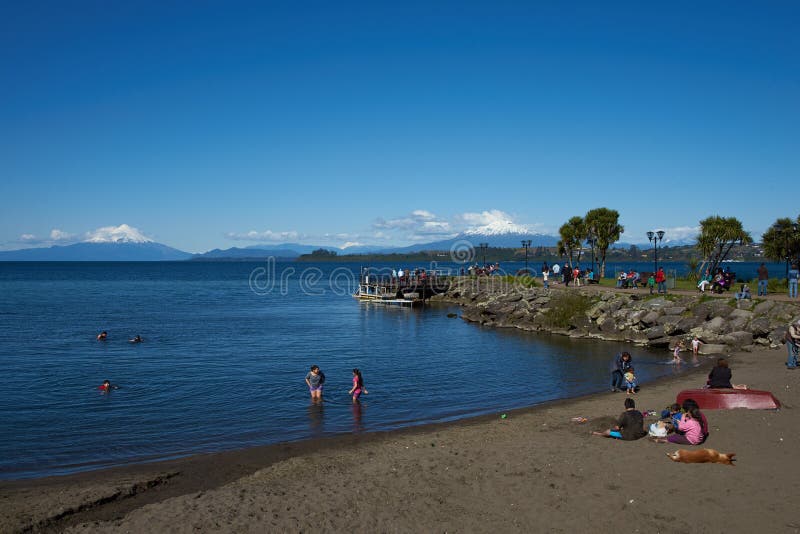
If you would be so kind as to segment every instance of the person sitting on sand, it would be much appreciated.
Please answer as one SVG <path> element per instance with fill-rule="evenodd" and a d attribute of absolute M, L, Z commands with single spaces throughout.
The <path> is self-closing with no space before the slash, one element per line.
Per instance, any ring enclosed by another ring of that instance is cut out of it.
<path fill-rule="evenodd" d="M 629 397 L 624 400 L 625 411 L 620 416 L 617 423 L 613 428 L 601 432 L 593 431 L 592 435 L 601 436 L 630 441 L 639 439 L 648 434 L 644 429 L 644 422 L 642 413 L 635 409 L 635 400 Z"/>
<path fill-rule="evenodd" d="M 702 427 L 702 421 L 700 411 L 695 407 L 690 410 L 684 412 L 678 422 L 678 429 L 679 433 L 672 434 L 666 438 L 656 438 L 654 441 L 658 442 L 688 445 L 700 445 L 705 439 Z"/>
<path fill-rule="evenodd" d="M 310 372 L 306 375 L 305 380 L 309 388 L 312 401 L 318 401 L 322 400 L 323 385 L 325 381 L 325 375 L 316 364 L 310 367 Z"/>
<path fill-rule="evenodd" d="M 631 367 L 624 373 L 624 377 L 626 385 L 627 395 L 634 394 L 637 386 L 636 383 L 636 378 L 634 373 L 634 369 L 635 368 Z"/>
<path fill-rule="evenodd" d="M 102 385 L 98 386 L 98 389 L 105 393 L 109 392 L 113 389 L 117 389 L 120 388 L 116 385 L 112 385 L 109 380 L 104 380 Z"/>
<path fill-rule="evenodd" d="M 97 335 L 96 339 L 99 341 L 105 341 L 107 338 L 107 333 L 106 331 L 102 331 L 101 333 Z"/>
<path fill-rule="evenodd" d="M 129 340 L 129 343 L 139 343 L 143 342 L 143 340 L 140 335 L 137 334 L 134 338 Z"/>
<path fill-rule="evenodd" d="M 715 367 L 713 368 L 708 376 L 707 387 L 724 389 L 728 388 L 737 389 L 749 389 L 746 384 L 731 384 L 732 373 L 725 358 L 719 358 Z"/>

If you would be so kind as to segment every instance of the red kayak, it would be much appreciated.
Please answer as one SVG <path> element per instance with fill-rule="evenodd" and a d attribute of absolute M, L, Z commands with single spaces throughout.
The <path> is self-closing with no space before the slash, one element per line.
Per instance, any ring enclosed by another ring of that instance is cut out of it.
<path fill-rule="evenodd" d="M 780 408 L 782 404 L 768 391 L 720 388 L 710 388 L 706 389 L 693 389 L 681 391 L 677 397 L 677 403 L 681 404 L 687 399 L 694 399 L 702 410 L 731 409 L 739 408 L 775 410 Z"/>

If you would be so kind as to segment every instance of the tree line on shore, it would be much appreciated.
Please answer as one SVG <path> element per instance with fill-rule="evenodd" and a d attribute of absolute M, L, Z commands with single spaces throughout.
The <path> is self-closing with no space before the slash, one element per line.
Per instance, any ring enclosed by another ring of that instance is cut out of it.
<path fill-rule="evenodd" d="M 673 261 L 688 261 L 698 276 L 707 270 L 714 273 L 722 262 L 735 254 L 736 259 L 756 261 L 762 259 L 797 263 L 800 256 L 800 215 L 794 220 L 787 217 L 777 219 L 761 237 L 761 249 L 753 248 L 755 241 L 737 218 L 713 215 L 699 221 L 700 231 L 695 245 L 674 246 L 664 245 L 659 247 L 663 259 Z M 606 261 L 642 261 L 650 254 L 633 244 L 627 248 L 612 247 L 619 239 L 625 228 L 619 223 L 619 211 L 603 207 L 590 210 L 583 216 L 572 216 L 559 229 L 559 240 L 555 248 L 541 246 L 525 249 L 524 254 L 532 261 L 565 261 L 573 268 L 590 251 L 598 260 L 600 277 L 604 277 Z M 409 253 L 338 255 L 322 249 L 300 257 L 299 261 L 318 261 L 411 262 L 452 261 L 446 251 L 422 251 Z M 520 260 L 524 249 L 489 247 L 482 251 L 487 262 Z M 648 237 L 652 240 L 662 240 L 663 232 L 649 232 Z"/>

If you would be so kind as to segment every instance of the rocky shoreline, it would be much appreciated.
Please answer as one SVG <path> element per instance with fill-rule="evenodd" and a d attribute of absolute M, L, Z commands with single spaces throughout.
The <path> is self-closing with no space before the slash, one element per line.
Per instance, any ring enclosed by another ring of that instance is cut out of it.
<path fill-rule="evenodd" d="M 564 335 L 572 337 L 628 342 L 648 347 L 673 347 L 682 340 L 687 348 L 695 334 L 703 343 L 701 353 L 716 354 L 780 347 L 788 324 L 800 317 L 800 309 L 795 303 L 764 299 L 737 301 L 733 298 L 706 294 L 671 293 L 667 295 L 652 295 L 645 289 L 634 291 L 622 291 L 594 286 L 576 288 L 559 286 L 548 289 L 532 287 L 501 277 L 465 277 L 453 281 L 447 292 L 433 297 L 431 301 L 457 304 L 462 307 L 461 319 L 489 326 Z"/>

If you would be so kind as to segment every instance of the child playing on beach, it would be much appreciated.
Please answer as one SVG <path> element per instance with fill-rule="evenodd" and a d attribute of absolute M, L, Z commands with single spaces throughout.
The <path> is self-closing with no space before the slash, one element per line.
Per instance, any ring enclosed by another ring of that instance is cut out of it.
<path fill-rule="evenodd" d="M 322 399 L 323 385 L 325 381 L 325 375 L 316 364 L 310 367 L 310 372 L 306 375 L 305 380 L 309 388 L 312 401 L 321 401 Z"/>
<path fill-rule="evenodd" d="M 627 394 L 634 394 L 636 387 L 636 378 L 634 372 L 634 368 L 630 366 L 624 374 L 624 378 L 626 383 Z"/>
<path fill-rule="evenodd" d="M 365 389 L 362 374 L 358 368 L 354 368 L 352 372 L 353 372 L 353 386 L 348 393 L 352 395 L 352 400 L 355 404 L 359 402 L 359 398 L 362 393 L 366 395 L 369 392 Z"/>
<path fill-rule="evenodd" d="M 608 430 L 601 432 L 593 431 L 592 435 L 608 437 L 624 440 L 636 440 L 648 434 L 644 429 L 644 422 L 642 413 L 635 409 L 635 403 L 634 399 L 627 397 L 624 402 L 625 410 L 621 415 L 616 426 Z"/>

